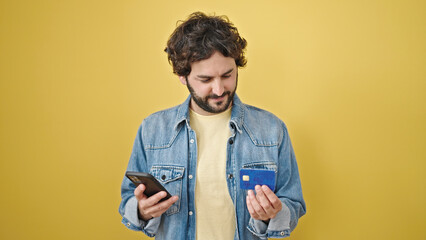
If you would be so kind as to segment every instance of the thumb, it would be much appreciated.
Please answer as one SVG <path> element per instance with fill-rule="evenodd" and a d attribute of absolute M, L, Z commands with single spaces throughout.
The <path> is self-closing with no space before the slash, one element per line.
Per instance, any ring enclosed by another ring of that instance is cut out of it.
<path fill-rule="evenodd" d="M 146 195 L 145 197 L 144 192 L 146 188 L 144 185 L 145 184 L 142 184 L 138 185 L 134 191 L 134 194 L 137 200 L 140 201 L 142 199 L 146 198 Z"/>

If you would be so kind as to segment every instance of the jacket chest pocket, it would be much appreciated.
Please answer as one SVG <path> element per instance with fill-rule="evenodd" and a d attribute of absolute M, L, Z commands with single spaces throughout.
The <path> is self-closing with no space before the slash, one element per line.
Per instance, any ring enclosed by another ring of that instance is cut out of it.
<path fill-rule="evenodd" d="M 185 167 L 173 166 L 168 166 L 163 165 L 159 166 L 152 166 L 151 169 L 150 174 L 154 176 L 166 189 L 172 196 L 177 196 L 180 198 L 164 213 L 168 216 L 179 212 L 180 208 L 181 197 L 182 189 L 182 184 L 184 172 Z"/>
<path fill-rule="evenodd" d="M 268 170 L 272 170 L 276 172 L 277 174 L 277 166 L 275 162 L 253 162 L 251 163 L 247 163 L 242 166 L 243 169 L 255 169 Z"/>

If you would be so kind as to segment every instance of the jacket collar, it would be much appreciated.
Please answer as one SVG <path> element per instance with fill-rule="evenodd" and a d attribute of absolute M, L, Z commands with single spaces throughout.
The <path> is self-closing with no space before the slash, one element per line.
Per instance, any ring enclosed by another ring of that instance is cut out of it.
<path fill-rule="evenodd" d="M 237 95 L 236 93 L 233 100 L 230 123 L 231 128 L 235 128 L 240 133 L 242 132 L 242 128 L 244 120 L 244 112 L 245 106 L 241 101 Z M 174 129 L 178 131 L 181 125 L 181 123 L 185 122 L 188 128 L 190 128 L 189 121 L 189 106 L 191 98 L 190 94 L 185 101 L 182 104 L 178 106 L 176 120 L 174 127 Z"/>

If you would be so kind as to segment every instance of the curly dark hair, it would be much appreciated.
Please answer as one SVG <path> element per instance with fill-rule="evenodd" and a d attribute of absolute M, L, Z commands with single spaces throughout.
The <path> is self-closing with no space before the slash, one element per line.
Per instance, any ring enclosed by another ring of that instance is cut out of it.
<path fill-rule="evenodd" d="M 229 20 L 226 16 L 208 16 L 201 12 L 194 12 L 184 21 L 179 24 L 168 40 L 167 45 L 164 51 L 168 54 L 168 59 L 173 67 L 173 72 L 179 76 L 188 76 L 191 71 L 191 63 L 209 58 L 216 50 L 226 57 L 234 57 L 237 67 L 244 67 L 247 62 L 244 54 L 247 43 L 245 39 L 240 36 L 237 29 Z"/>

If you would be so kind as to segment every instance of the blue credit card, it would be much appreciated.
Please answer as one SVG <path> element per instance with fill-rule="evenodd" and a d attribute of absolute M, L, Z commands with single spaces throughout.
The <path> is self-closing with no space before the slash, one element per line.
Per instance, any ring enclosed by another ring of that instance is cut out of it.
<path fill-rule="evenodd" d="M 241 169 L 240 172 L 240 188 L 243 189 L 254 189 L 256 185 L 267 185 L 273 192 L 275 189 L 276 176 L 275 171 L 271 170 L 257 169 Z"/>

